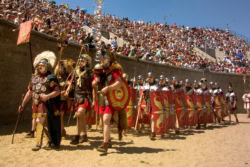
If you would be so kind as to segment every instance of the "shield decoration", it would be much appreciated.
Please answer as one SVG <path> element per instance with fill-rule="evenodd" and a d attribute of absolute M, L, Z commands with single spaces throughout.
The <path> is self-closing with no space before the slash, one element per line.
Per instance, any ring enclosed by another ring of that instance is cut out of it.
<path fill-rule="evenodd" d="M 211 99 L 211 95 L 210 94 L 206 94 L 205 96 L 204 94 L 204 100 L 206 108 L 207 116 L 207 122 L 209 123 L 213 123 L 213 119 L 214 120 L 212 111 L 211 106 L 211 101 L 212 103 Z"/>
<path fill-rule="evenodd" d="M 161 96 L 161 92 L 159 91 L 152 91 L 154 92 L 150 92 L 150 96 L 152 112 L 154 121 L 154 123 L 155 127 L 154 125 L 156 135 L 161 135 L 165 133 L 164 118 L 163 104 Z"/>
<path fill-rule="evenodd" d="M 195 96 L 197 109 L 198 119 L 198 120 L 200 124 L 206 123 L 205 120 L 206 122 L 205 117 L 206 119 L 206 113 L 205 113 L 203 108 L 204 104 L 204 96 L 201 94 L 196 94 Z"/>
<path fill-rule="evenodd" d="M 174 91 L 175 102 L 175 106 L 177 118 L 179 123 L 179 127 L 183 127 L 187 124 L 186 120 L 187 115 L 184 108 L 184 99 L 182 98 L 185 98 L 184 93 L 183 91 L 176 91 L 175 93 Z"/>
<path fill-rule="evenodd" d="M 116 111 L 120 111 L 125 109 L 127 106 L 129 102 L 130 97 L 130 93 L 127 82 L 121 77 L 121 81 L 122 83 L 120 88 L 114 90 L 108 91 L 107 95 L 107 99 L 111 108 Z M 112 85 L 114 82 L 114 80 L 111 80 L 108 85 Z"/>
<path fill-rule="evenodd" d="M 137 90 L 133 89 L 133 87 L 130 87 L 129 89 L 130 93 L 130 97 L 128 105 L 126 108 L 127 117 L 127 121 L 128 127 L 132 127 L 135 126 L 136 121 L 136 117 L 137 115 L 135 109 L 135 107 L 133 107 L 137 104 L 136 101 L 137 101 L 136 96 L 136 91 Z"/>
<path fill-rule="evenodd" d="M 161 93 L 161 97 L 163 102 L 164 110 L 165 108 L 164 113 L 164 123 L 165 133 L 167 133 L 168 129 L 169 129 L 175 125 L 171 125 L 171 123 L 175 123 L 175 122 L 172 121 L 172 122 L 171 121 L 171 116 L 170 105 L 172 105 L 172 91 L 162 91 Z"/>
<path fill-rule="evenodd" d="M 227 111 L 227 107 L 224 95 L 222 94 L 220 95 L 219 96 L 222 107 L 222 117 L 224 117 L 228 116 Z"/>
<path fill-rule="evenodd" d="M 186 93 L 185 98 L 187 106 L 188 117 L 189 121 L 188 122 L 189 126 L 195 126 L 197 123 L 197 112 L 195 112 L 195 106 L 194 108 L 195 103 L 194 94 L 187 95 Z"/>

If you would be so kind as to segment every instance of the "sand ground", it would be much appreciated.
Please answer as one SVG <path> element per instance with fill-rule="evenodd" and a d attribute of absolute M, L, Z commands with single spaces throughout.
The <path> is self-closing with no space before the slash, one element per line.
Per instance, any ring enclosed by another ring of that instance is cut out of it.
<path fill-rule="evenodd" d="M 118 141 L 116 132 L 112 134 L 113 142 L 113 148 L 109 149 L 107 154 L 101 154 L 94 149 L 102 142 L 102 133 L 93 129 L 88 132 L 89 142 L 81 144 L 77 146 L 73 146 L 69 144 L 75 132 L 74 120 L 66 129 L 68 136 L 62 140 L 62 145 L 60 150 L 49 150 L 41 149 L 38 153 L 30 150 L 35 144 L 35 140 L 25 138 L 25 134 L 30 129 L 30 122 L 22 122 L 19 127 L 16 135 L 14 144 L 10 144 L 14 125 L 8 125 L 0 126 L 0 167 L 8 167 L 12 166 L 19 167 L 33 167 L 37 166 L 52 167 L 59 167 L 63 166 L 68 167 L 93 167 L 91 166 L 112 167 L 121 166 L 128 167 L 150 166 L 191 167 L 245 167 L 250 166 L 250 119 L 246 119 L 246 114 L 239 114 L 240 124 L 210 125 L 205 129 L 195 130 L 188 130 L 182 131 L 180 135 L 175 135 L 172 131 L 165 137 L 161 139 L 159 138 L 155 141 L 150 141 L 147 134 L 143 134 L 138 136 L 132 131 L 126 135 L 122 141 Z"/>

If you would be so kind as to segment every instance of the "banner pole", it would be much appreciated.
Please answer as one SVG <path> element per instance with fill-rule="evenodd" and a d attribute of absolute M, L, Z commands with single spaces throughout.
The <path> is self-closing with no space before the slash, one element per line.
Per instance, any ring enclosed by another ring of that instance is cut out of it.
<path fill-rule="evenodd" d="M 33 60 L 32 51 L 31 44 L 31 40 L 29 43 L 29 47 L 30 57 L 32 70 L 32 73 L 34 73 Z"/>

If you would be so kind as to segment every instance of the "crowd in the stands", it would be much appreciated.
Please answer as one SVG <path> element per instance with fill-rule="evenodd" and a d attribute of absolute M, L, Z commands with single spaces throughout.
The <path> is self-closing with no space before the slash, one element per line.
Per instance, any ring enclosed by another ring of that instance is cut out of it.
<path fill-rule="evenodd" d="M 224 30 L 207 28 L 195 28 L 173 25 L 164 24 L 139 21 L 132 21 L 127 18 L 120 18 L 113 15 L 102 15 L 102 18 L 97 18 L 103 20 L 101 25 L 96 23 L 96 16 L 88 14 L 85 9 L 75 8 L 71 10 L 67 4 L 60 5 L 56 5 L 54 1 L 50 2 L 43 0 L 1 0 L 0 9 L 0 18 L 18 24 L 30 20 L 34 22 L 33 29 L 39 32 L 48 34 L 58 38 L 62 38 L 70 43 L 83 44 L 89 44 L 94 47 L 95 38 L 90 32 L 86 32 L 85 26 L 90 27 L 94 31 L 98 27 L 115 35 L 114 37 L 109 39 L 107 45 L 119 54 L 141 60 L 153 61 L 159 63 L 182 67 L 196 69 L 203 69 L 207 68 L 212 71 L 219 72 L 242 73 L 246 73 L 250 72 L 249 63 L 247 58 L 250 52 L 250 45 L 246 42 Z M 196 48 L 204 48 L 216 49 L 222 52 L 224 56 L 213 60 L 202 57 L 193 50 Z M 119 45 L 118 39 L 123 41 L 124 45 Z"/>

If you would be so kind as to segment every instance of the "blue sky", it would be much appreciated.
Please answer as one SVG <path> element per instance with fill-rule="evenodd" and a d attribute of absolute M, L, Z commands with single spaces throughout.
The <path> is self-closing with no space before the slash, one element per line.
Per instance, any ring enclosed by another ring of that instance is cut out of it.
<path fill-rule="evenodd" d="M 176 23 L 178 25 L 183 25 L 193 27 L 212 27 L 224 29 L 229 22 L 229 27 L 230 29 L 247 37 L 250 38 L 250 0 L 104 0 L 103 7 L 103 13 L 109 14 L 113 14 L 117 16 L 123 17 L 127 17 L 131 20 L 142 20 L 155 22 L 156 21 L 162 23 L 164 22 L 164 16 L 170 16 L 165 20 L 170 24 Z M 70 8 L 75 9 L 77 5 L 88 10 L 88 13 L 93 14 L 95 4 L 95 0 L 56 0 L 58 6 L 59 4 L 65 3 L 69 4 Z"/>

